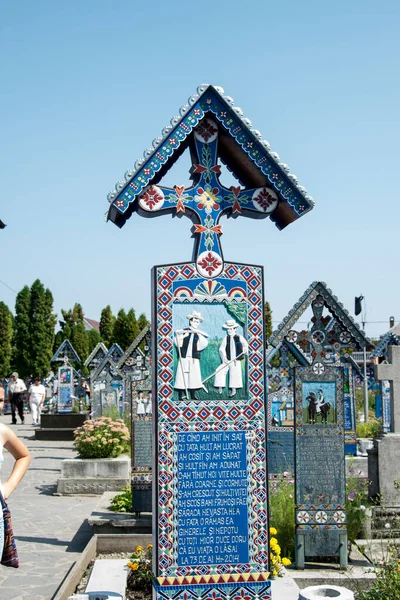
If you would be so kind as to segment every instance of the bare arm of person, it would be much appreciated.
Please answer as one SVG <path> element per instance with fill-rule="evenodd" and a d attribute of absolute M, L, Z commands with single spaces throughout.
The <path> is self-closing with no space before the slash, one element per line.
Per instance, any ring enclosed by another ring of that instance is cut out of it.
<path fill-rule="evenodd" d="M 21 440 L 20 441 L 13 431 L 7 427 L 3 425 L 1 432 L 4 447 L 10 452 L 15 459 L 14 467 L 8 479 L 2 484 L 4 495 L 6 499 L 10 496 L 22 479 L 26 472 L 30 463 L 30 454 L 28 450 Z"/>

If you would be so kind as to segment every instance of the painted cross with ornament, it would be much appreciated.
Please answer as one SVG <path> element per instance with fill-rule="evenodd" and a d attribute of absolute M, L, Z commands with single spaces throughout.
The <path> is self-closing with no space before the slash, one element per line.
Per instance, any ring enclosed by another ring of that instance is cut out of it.
<path fill-rule="evenodd" d="M 273 189 L 266 187 L 247 189 L 232 186 L 229 190 L 220 183 L 221 167 L 218 163 L 218 127 L 212 119 L 205 117 L 194 130 L 194 147 L 192 151 L 192 166 L 190 171 L 194 184 L 191 188 L 176 185 L 172 188 L 155 185 L 148 186 L 138 199 L 138 212 L 144 216 L 171 213 L 188 216 L 193 222 L 193 231 L 195 242 L 193 259 L 200 276 L 214 278 L 221 274 L 224 264 L 220 241 L 222 226 L 219 222 L 222 215 L 243 216 L 261 218 L 271 215 L 278 205 L 279 197 Z"/>
<path fill-rule="evenodd" d="M 325 372 L 325 365 L 341 366 L 341 354 L 344 350 L 355 349 L 356 345 L 349 331 L 343 328 L 335 321 L 333 327 L 328 327 L 331 320 L 329 316 L 324 317 L 323 312 L 325 305 L 323 297 L 319 293 L 311 305 L 313 315 L 312 320 L 312 326 L 310 331 L 302 331 L 290 330 L 286 336 L 286 340 L 305 349 L 310 346 L 310 357 L 312 361 L 312 368 L 315 374 L 320 375 Z"/>

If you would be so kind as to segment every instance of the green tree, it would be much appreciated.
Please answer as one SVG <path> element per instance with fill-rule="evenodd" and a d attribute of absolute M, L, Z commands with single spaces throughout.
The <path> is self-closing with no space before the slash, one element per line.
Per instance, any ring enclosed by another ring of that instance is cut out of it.
<path fill-rule="evenodd" d="M 89 354 L 92 352 L 99 342 L 101 342 L 101 337 L 99 332 L 95 329 L 91 329 L 86 332 L 88 341 L 88 350 Z"/>
<path fill-rule="evenodd" d="M 126 316 L 126 321 L 125 340 L 126 348 L 128 348 L 131 343 L 135 340 L 139 333 L 139 328 L 137 319 L 136 318 L 135 311 L 132 307 L 128 312 Z"/>
<path fill-rule="evenodd" d="M 124 309 L 120 309 L 114 324 L 112 342 L 120 345 L 123 350 L 125 350 L 127 346 L 126 343 L 127 316 Z"/>
<path fill-rule="evenodd" d="M 12 361 L 13 367 L 22 378 L 30 374 L 30 324 L 30 319 L 29 315 L 30 307 L 30 289 L 26 284 L 17 295 L 16 299 L 15 310 L 13 345 L 13 356 Z"/>
<path fill-rule="evenodd" d="M 264 311 L 265 329 L 266 345 L 268 345 L 268 341 L 271 336 L 273 332 L 272 325 L 272 311 L 270 307 L 270 305 L 268 301 L 266 301 L 264 305 Z"/>
<path fill-rule="evenodd" d="M 99 328 L 101 337 L 108 348 L 112 345 L 114 329 L 115 318 L 111 310 L 110 305 L 107 305 L 101 312 L 100 324 Z"/>
<path fill-rule="evenodd" d="M 89 342 L 86 330 L 83 322 L 78 322 L 73 329 L 71 338 L 70 340 L 73 346 L 80 358 L 83 364 L 89 354 Z"/>
<path fill-rule="evenodd" d="M 137 321 L 138 325 L 138 329 L 140 333 L 141 332 L 149 322 L 148 321 L 145 314 L 143 313 L 141 313 Z"/>
<path fill-rule="evenodd" d="M 7 377 L 10 373 L 10 369 L 12 353 L 13 323 L 12 313 L 4 302 L 0 302 L 0 377 Z"/>
<path fill-rule="evenodd" d="M 81 304 L 75 303 L 72 309 L 67 310 L 61 309 L 63 320 L 60 321 L 61 329 L 56 335 L 55 339 L 54 350 L 56 351 L 57 349 L 65 339 L 69 340 L 79 356 L 81 360 L 81 364 L 75 366 L 81 369 L 92 348 L 90 343 L 92 343 L 84 324 L 84 312 Z M 96 332 L 99 340 L 100 337 L 97 331 Z"/>
<path fill-rule="evenodd" d="M 52 311 L 53 309 L 53 298 L 50 290 L 45 288 L 38 278 L 32 285 L 30 290 L 29 327 L 30 356 L 29 365 L 29 374 L 33 375 L 46 376 L 50 370 L 50 362 L 53 354 L 54 330 L 56 318 Z"/>

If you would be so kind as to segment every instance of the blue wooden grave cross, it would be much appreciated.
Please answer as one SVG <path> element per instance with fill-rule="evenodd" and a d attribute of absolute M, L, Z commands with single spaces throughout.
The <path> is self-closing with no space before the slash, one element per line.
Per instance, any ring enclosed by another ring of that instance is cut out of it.
<path fill-rule="evenodd" d="M 219 222 L 222 215 L 243 216 L 261 218 L 269 216 L 278 206 L 279 197 L 275 191 L 268 187 L 245 189 L 238 187 L 225 188 L 220 182 L 221 166 L 217 164 L 218 146 L 218 127 L 212 119 L 204 118 L 194 131 L 196 161 L 192 163 L 191 174 L 194 184 L 191 188 L 176 185 L 172 188 L 154 185 L 150 185 L 138 199 L 138 212 L 145 216 L 150 216 L 149 213 L 174 213 L 188 216 L 194 223 L 193 234 L 195 238 L 194 257 L 197 270 L 202 277 L 212 278 L 217 276 L 223 271 L 223 258 L 219 239 L 222 233 L 222 226 Z"/>

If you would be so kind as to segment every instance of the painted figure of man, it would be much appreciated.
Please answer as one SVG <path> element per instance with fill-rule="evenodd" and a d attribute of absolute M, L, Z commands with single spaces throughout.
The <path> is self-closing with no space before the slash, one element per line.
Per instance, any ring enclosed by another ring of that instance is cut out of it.
<path fill-rule="evenodd" d="M 323 391 L 324 390 L 320 389 L 318 390 L 318 394 L 316 406 L 316 410 L 317 414 L 320 414 L 321 412 L 321 408 L 327 404 L 324 397 Z"/>
<path fill-rule="evenodd" d="M 237 390 L 243 387 L 241 362 L 248 353 L 248 345 L 244 337 L 237 333 L 238 325 L 233 319 L 228 319 L 223 326 L 227 333 L 223 339 L 219 349 L 222 365 L 217 369 L 214 380 L 214 387 L 218 388 L 221 395 L 226 383 L 226 377 L 229 372 L 229 377 L 228 386 L 230 390 L 230 397 L 235 396 Z"/>
<path fill-rule="evenodd" d="M 193 310 L 191 314 L 187 316 L 189 323 L 189 327 L 175 332 L 174 343 L 177 348 L 179 357 L 174 387 L 178 390 L 179 400 L 182 400 L 184 396 L 188 396 L 187 392 L 190 392 L 190 399 L 194 400 L 198 400 L 197 392 L 202 388 L 205 389 L 202 383 L 200 364 L 200 353 L 208 346 L 208 335 L 199 330 L 199 325 L 203 320 L 201 313 Z"/>

